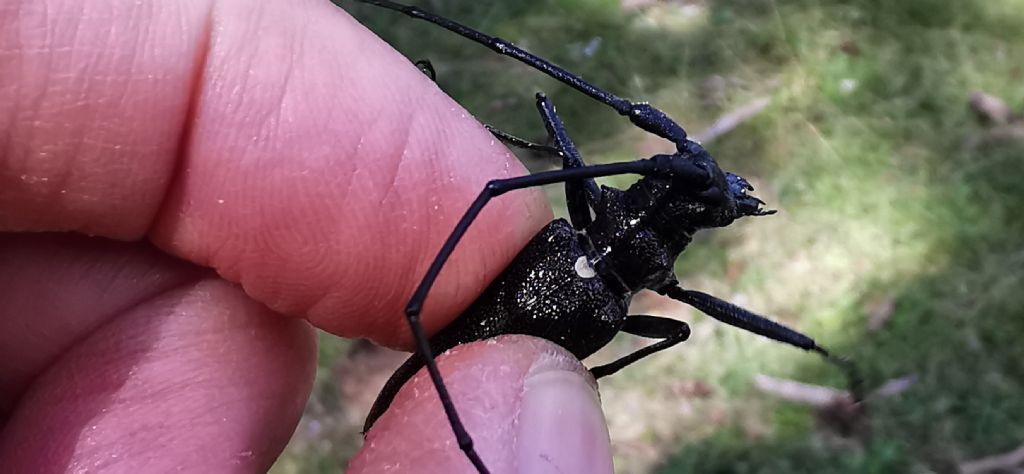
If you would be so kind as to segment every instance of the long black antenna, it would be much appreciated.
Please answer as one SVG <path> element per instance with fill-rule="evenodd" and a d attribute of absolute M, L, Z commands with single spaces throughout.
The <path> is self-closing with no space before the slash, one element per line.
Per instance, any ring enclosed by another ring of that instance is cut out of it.
<path fill-rule="evenodd" d="M 636 103 L 613 94 L 587 82 L 578 76 L 546 60 L 530 53 L 501 38 L 490 36 L 456 22 L 424 10 L 418 7 L 400 4 L 385 0 L 355 0 L 362 3 L 366 3 L 393 10 L 414 18 L 432 23 L 462 36 L 486 47 L 497 53 L 520 61 L 612 108 L 621 115 L 628 117 L 632 123 L 642 129 L 672 142 L 681 153 L 686 153 L 687 134 L 683 128 L 662 111 L 645 102 Z"/>

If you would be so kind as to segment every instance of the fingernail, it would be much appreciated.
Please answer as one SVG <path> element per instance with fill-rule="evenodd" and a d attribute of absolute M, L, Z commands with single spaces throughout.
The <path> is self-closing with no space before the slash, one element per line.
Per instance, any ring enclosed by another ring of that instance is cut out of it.
<path fill-rule="evenodd" d="M 517 453 L 518 473 L 612 473 L 613 469 L 608 432 L 595 383 L 588 373 L 567 368 L 562 364 L 547 364 L 543 366 L 533 367 L 524 382 L 524 393 L 518 422 Z"/>

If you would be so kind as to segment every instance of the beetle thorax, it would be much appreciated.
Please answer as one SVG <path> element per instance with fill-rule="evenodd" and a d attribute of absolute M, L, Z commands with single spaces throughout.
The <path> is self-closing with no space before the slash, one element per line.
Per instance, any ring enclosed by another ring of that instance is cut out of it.
<path fill-rule="evenodd" d="M 646 288 L 655 289 L 674 280 L 673 268 L 674 262 L 692 240 L 694 233 L 700 229 L 727 225 L 736 217 L 722 206 L 709 206 L 696 197 L 687 195 L 674 186 L 669 178 L 645 177 L 625 191 L 602 186 L 601 209 L 596 209 L 594 222 L 587 228 L 587 233 L 602 257 L 607 259 L 618 276 L 633 292 Z"/>
<path fill-rule="evenodd" d="M 657 210 L 642 203 L 649 198 L 642 193 L 638 194 L 632 188 L 626 191 L 602 186 L 602 198 L 599 209 L 595 209 L 595 220 L 586 230 L 599 255 L 609 263 L 610 268 L 632 292 L 661 285 L 673 278 L 672 268 L 676 258 L 690 240 L 690 235 L 685 232 L 678 235 L 667 236 L 655 230 L 654 221 L 660 220 Z"/>

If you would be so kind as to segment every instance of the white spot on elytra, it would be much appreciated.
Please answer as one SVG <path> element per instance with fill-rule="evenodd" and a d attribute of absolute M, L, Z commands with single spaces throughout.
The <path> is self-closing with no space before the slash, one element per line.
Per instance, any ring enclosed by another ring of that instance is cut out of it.
<path fill-rule="evenodd" d="M 638 224 L 640 220 L 639 218 L 636 218 L 629 221 L 630 226 L 631 225 L 636 225 Z"/>
<path fill-rule="evenodd" d="M 581 256 L 576 260 L 574 268 L 576 272 L 579 277 L 587 279 L 592 278 L 596 276 L 596 272 L 590 264 L 586 256 Z"/>

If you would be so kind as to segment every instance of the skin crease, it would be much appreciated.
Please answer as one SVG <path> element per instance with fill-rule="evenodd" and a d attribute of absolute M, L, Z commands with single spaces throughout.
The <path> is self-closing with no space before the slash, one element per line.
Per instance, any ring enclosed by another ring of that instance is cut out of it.
<path fill-rule="evenodd" d="M 411 347 L 402 307 L 443 240 L 486 180 L 523 174 L 524 170 L 482 127 L 403 58 L 329 2 L 316 0 L 224 1 L 16 0 L 0 3 L 0 232 L 0 350 L 0 463 L 6 472 L 259 472 L 268 469 L 294 430 L 312 383 L 315 364 L 314 326 L 344 337 L 366 337 L 394 347 Z M 492 202 L 465 237 L 427 300 L 423 323 L 432 332 L 456 317 L 552 215 L 540 192 L 522 190 Z M 497 360 L 545 361 L 559 350 L 549 343 L 513 336 L 452 358 L 470 374 L 456 377 L 450 388 L 457 397 L 487 381 L 471 374 Z M 395 446 L 414 446 L 416 433 L 449 429 L 441 418 L 413 426 L 394 425 Z M 493 390 L 514 406 L 522 384 L 512 381 Z M 502 447 L 485 445 L 492 436 L 483 433 L 481 450 L 492 453 Z M 561 362 L 570 370 L 582 370 L 574 359 Z"/>

